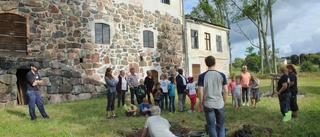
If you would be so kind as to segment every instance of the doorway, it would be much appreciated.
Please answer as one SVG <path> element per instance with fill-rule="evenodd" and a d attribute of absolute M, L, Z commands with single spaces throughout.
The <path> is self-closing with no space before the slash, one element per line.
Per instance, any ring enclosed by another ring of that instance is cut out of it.
<path fill-rule="evenodd" d="M 153 79 L 156 84 L 159 80 L 158 73 L 159 72 L 155 70 L 151 70 Z"/>
<path fill-rule="evenodd" d="M 195 83 L 196 82 L 198 81 L 198 77 L 200 74 L 200 64 L 192 64 L 192 75 L 194 79 Z"/>
<path fill-rule="evenodd" d="M 27 82 L 26 74 L 27 76 L 27 73 L 31 70 L 27 69 L 18 69 L 16 73 L 17 79 L 18 96 L 17 98 L 19 106 L 20 105 L 24 105 L 28 104 L 29 100 L 26 94 L 27 90 L 26 86 Z"/>

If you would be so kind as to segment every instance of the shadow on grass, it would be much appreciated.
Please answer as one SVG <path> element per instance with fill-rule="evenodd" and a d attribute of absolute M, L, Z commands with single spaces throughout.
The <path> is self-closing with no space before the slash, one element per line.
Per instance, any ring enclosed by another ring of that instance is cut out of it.
<path fill-rule="evenodd" d="M 28 115 L 20 111 L 16 110 L 6 109 L 6 112 L 12 115 L 18 116 L 22 118 L 26 118 L 27 116 Z"/>

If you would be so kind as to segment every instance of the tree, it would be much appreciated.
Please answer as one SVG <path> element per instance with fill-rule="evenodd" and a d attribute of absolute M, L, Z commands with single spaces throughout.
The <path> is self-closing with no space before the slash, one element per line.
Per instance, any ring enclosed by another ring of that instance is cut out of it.
<path fill-rule="evenodd" d="M 303 61 L 305 62 L 301 63 L 300 67 L 300 71 L 303 72 L 316 72 L 317 70 L 317 68 L 309 61 Z"/>
<path fill-rule="evenodd" d="M 194 7 L 189 15 L 185 15 L 207 21 L 213 23 L 218 24 L 222 26 L 224 26 L 230 29 L 233 22 L 232 23 L 233 17 L 233 13 L 234 13 L 231 6 L 230 0 L 210 0 L 212 1 L 204 0 L 199 0 L 199 4 L 195 7 Z M 229 55 L 230 59 L 232 59 L 232 55 L 231 52 L 232 48 L 231 47 L 230 37 L 230 33 L 228 30 L 227 35 L 228 39 Z M 231 75 L 232 73 L 232 64 L 231 62 L 230 73 Z"/>
<path fill-rule="evenodd" d="M 306 54 L 302 53 L 302 55 L 301 53 L 299 57 L 300 59 L 299 64 L 302 64 L 306 59 Z"/>
<path fill-rule="evenodd" d="M 292 57 L 289 59 L 291 59 L 291 63 L 296 65 L 299 64 L 299 56 L 295 54 L 290 56 Z"/>
<path fill-rule="evenodd" d="M 260 70 L 260 59 L 259 55 L 255 54 L 257 53 L 252 53 L 254 54 L 247 55 L 245 59 L 245 63 L 248 69 L 249 70 L 255 72 L 259 72 Z"/>
<path fill-rule="evenodd" d="M 241 69 L 244 64 L 245 66 L 245 59 L 241 58 L 235 58 L 234 60 L 233 67 L 237 69 Z"/>

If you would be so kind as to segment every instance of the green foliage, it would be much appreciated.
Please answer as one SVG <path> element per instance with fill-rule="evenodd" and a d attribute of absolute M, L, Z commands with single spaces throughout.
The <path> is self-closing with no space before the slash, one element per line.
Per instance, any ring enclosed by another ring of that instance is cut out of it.
<path fill-rule="evenodd" d="M 303 72 L 317 72 L 318 70 L 318 68 L 313 65 L 315 64 L 312 64 L 312 63 L 308 61 L 304 61 L 304 62 L 300 64 L 300 71 Z"/>
<path fill-rule="evenodd" d="M 259 72 L 260 70 L 260 56 L 254 53 L 250 55 L 247 55 L 245 59 L 245 63 L 248 69 L 249 70 L 255 72 Z"/>
<path fill-rule="evenodd" d="M 292 63 L 296 65 L 299 64 L 299 56 L 295 54 L 290 56 L 292 57 L 290 58 Z"/>
<path fill-rule="evenodd" d="M 239 58 L 235 58 L 234 63 L 232 64 L 234 68 L 241 70 L 242 66 L 245 65 L 245 59 Z"/>

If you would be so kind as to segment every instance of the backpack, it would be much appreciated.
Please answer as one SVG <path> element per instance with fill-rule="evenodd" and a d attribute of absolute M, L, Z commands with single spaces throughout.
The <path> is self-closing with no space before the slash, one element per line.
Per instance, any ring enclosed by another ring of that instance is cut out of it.
<path fill-rule="evenodd" d="M 146 91 L 142 88 L 140 86 L 139 91 L 139 92 L 142 96 L 146 94 Z"/>

